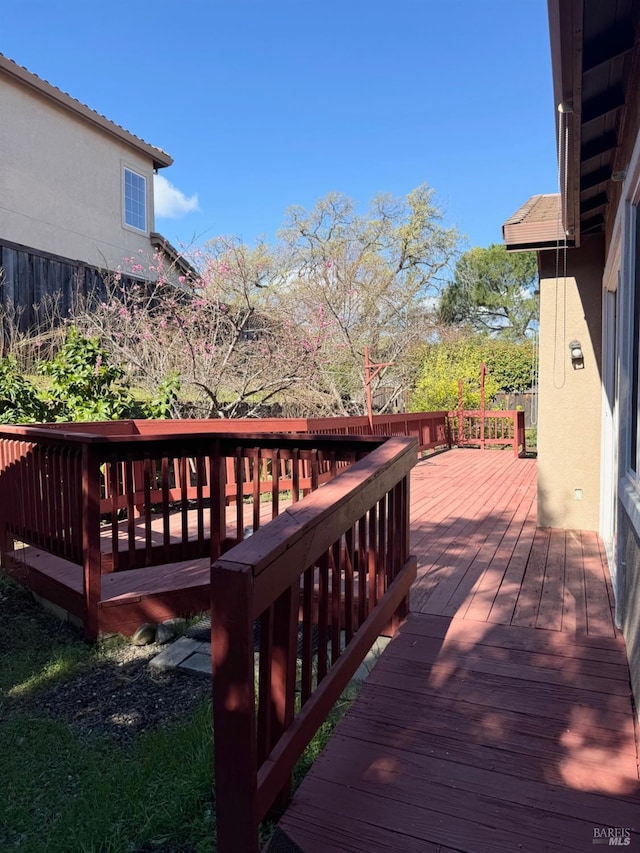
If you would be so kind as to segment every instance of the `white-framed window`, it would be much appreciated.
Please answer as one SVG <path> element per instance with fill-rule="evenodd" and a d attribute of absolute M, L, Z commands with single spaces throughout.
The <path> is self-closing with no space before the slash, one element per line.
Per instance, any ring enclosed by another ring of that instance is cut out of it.
<path fill-rule="evenodd" d="M 125 166 L 123 175 L 124 187 L 123 197 L 124 205 L 124 221 L 127 226 L 143 232 L 147 232 L 147 178 Z"/>
<path fill-rule="evenodd" d="M 612 236 L 612 244 L 619 240 L 620 246 L 620 272 L 618 278 L 618 308 L 617 325 L 619 449 L 618 458 L 618 496 L 636 534 L 640 536 L 640 134 L 636 140 L 623 184 Z"/>
<path fill-rule="evenodd" d="M 621 456 L 619 496 L 634 529 L 640 535 L 640 232 L 640 185 L 628 193 L 623 208 L 623 257 L 620 284 L 622 290 L 620 307 L 621 311 L 618 317 L 621 344 L 620 353 L 620 444 Z"/>

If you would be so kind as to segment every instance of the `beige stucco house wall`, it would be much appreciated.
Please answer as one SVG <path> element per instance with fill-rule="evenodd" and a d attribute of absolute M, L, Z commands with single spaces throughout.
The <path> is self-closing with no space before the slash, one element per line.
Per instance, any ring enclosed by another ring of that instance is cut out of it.
<path fill-rule="evenodd" d="M 601 389 L 601 319 L 602 277 L 604 242 L 602 236 L 585 239 L 580 251 L 567 250 L 567 278 L 562 276 L 564 258 L 560 258 L 560 275 L 556 278 L 556 252 L 550 251 L 540 252 L 540 343 L 538 453 L 538 523 L 540 527 L 598 530 L 600 505 Z M 583 362 L 573 365 L 568 344 L 574 340 L 580 341 L 584 356 Z"/>
<path fill-rule="evenodd" d="M 153 171 L 171 164 L 170 157 L 4 57 L 0 56 L 0 235 L 3 240 L 86 263 L 104 269 L 115 269 L 127 258 L 141 250 L 146 258 L 152 256 L 150 233 L 155 230 L 153 203 Z M 123 178 L 125 165 L 146 179 L 147 218 L 145 230 L 128 227 L 124 220 Z"/>

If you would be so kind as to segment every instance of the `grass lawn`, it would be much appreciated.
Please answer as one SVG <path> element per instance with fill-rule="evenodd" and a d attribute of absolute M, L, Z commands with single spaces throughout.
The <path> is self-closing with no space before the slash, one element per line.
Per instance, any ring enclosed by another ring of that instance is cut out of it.
<path fill-rule="evenodd" d="M 161 684 L 151 683 L 145 659 L 128 660 L 132 648 L 119 640 L 105 641 L 93 647 L 86 645 L 73 628 L 63 625 L 35 604 L 27 592 L 0 574 L 0 780 L 0 850 L 28 853 L 149 853 L 209 853 L 215 849 L 215 818 L 212 806 L 213 751 L 211 709 L 206 678 L 169 672 Z M 326 742 L 347 702 L 341 703 L 310 745 L 296 769 L 294 785 L 298 783 Z"/>

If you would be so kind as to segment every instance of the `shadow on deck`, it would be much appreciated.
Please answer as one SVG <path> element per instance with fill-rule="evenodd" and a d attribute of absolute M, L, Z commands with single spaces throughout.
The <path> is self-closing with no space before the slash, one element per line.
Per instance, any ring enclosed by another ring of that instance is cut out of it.
<path fill-rule="evenodd" d="M 297 792 L 279 826 L 303 851 L 465 851 L 469 853 L 588 849 L 616 834 L 632 849 L 640 842 L 640 794 L 637 743 L 624 642 L 614 627 L 607 564 L 597 536 L 584 531 L 536 530 L 535 462 L 496 453 L 473 454 L 459 449 L 420 463 L 412 472 L 412 551 L 418 558 L 418 576 L 412 591 L 412 614 L 383 655 L 325 750 Z"/>

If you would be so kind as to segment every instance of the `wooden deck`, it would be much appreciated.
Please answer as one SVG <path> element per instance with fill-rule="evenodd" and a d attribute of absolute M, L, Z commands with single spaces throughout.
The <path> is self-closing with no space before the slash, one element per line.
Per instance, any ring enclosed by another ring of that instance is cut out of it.
<path fill-rule="evenodd" d="M 98 606 L 99 631 L 131 634 L 144 622 L 158 622 L 176 615 L 203 612 L 210 608 L 210 559 L 200 557 L 143 568 L 106 573 L 101 576 L 101 594 Z M 12 573 L 25 582 L 31 590 L 81 620 L 84 609 L 82 566 L 28 545 L 11 553 Z M 179 544 L 182 540 L 182 517 L 178 512 L 169 518 L 170 542 Z M 226 508 L 228 536 L 236 537 L 238 514 L 236 505 Z M 196 541 L 198 533 L 197 513 L 190 510 L 187 516 L 188 541 Z M 135 525 L 135 546 L 144 550 L 145 540 L 144 519 L 138 519 Z M 110 554 L 112 543 L 110 526 L 102 530 L 100 545 L 102 555 Z M 162 542 L 163 519 L 160 515 L 152 521 L 152 543 Z M 119 548 L 126 556 L 128 545 L 126 521 L 120 524 Z M 246 504 L 243 508 L 244 533 L 249 533 L 253 518 L 252 507 Z M 260 508 L 260 524 L 266 524 L 271 518 L 271 505 L 265 502 Z M 204 533 L 209 536 L 209 523 L 205 516 Z M 283 500 L 280 507 L 286 507 L 291 501 Z"/>
<path fill-rule="evenodd" d="M 597 536 L 593 533 L 536 529 L 535 461 L 514 459 L 509 454 L 458 450 L 421 462 L 412 474 L 412 552 L 418 556 L 418 576 L 412 596 L 412 615 L 387 649 L 330 742 L 299 789 L 279 826 L 305 853 L 337 851 L 488 852 L 586 850 L 609 829 L 630 835 L 629 850 L 640 845 L 640 791 L 637 744 L 624 643 L 614 627 L 607 564 Z"/>

